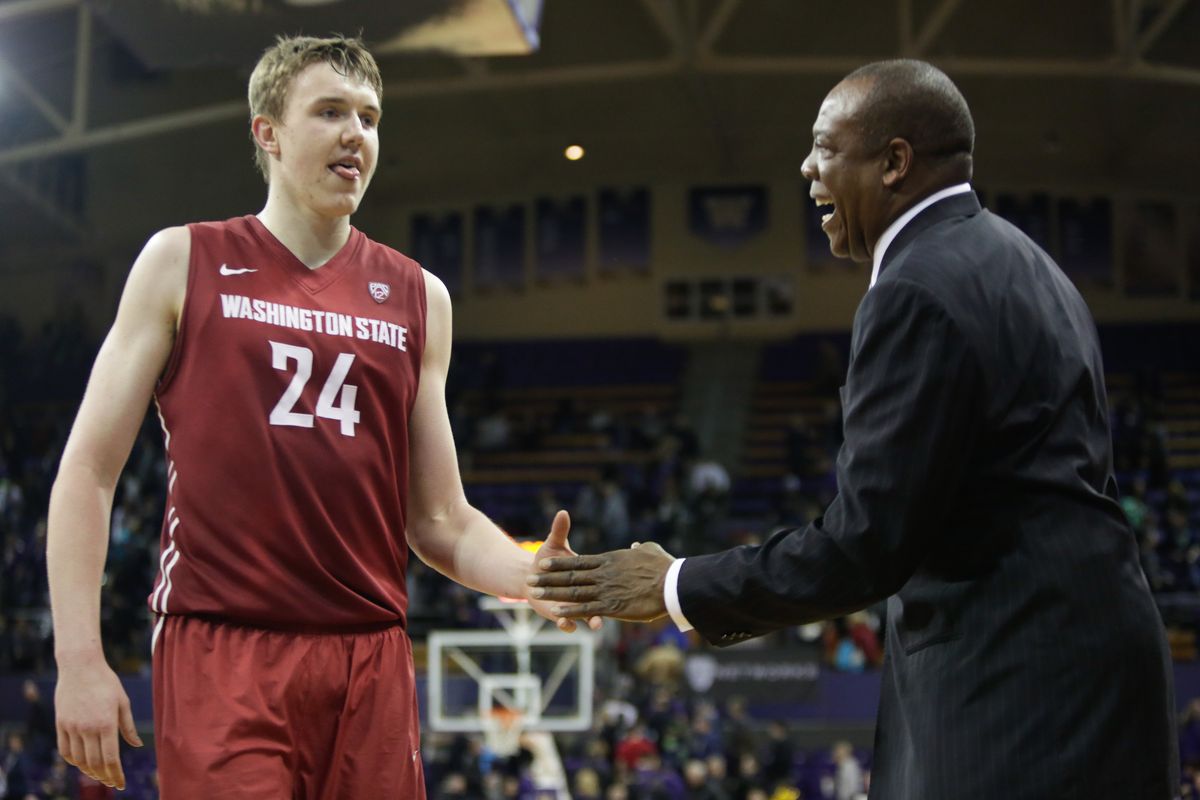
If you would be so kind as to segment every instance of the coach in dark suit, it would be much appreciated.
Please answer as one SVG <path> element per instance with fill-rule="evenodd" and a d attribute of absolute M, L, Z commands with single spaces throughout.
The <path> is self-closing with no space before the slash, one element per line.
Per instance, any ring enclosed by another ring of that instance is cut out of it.
<path fill-rule="evenodd" d="M 566 616 L 606 615 L 639 621 L 669 614 L 720 646 L 792 625 L 842 615 L 888 597 L 886 650 L 871 796 L 883 800 L 1098 800 L 1171 800 L 1178 788 L 1171 673 L 1163 629 L 1138 561 L 1134 538 L 1116 499 L 1102 362 L 1094 324 L 1080 295 L 1051 259 L 1018 229 L 983 210 L 970 188 L 974 127 L 965 100 L 946 75 L 922 61 L 894 61 L 868 65 L 845 78 L 821 104 L 803 171 L 817 205 L 832 206 L 822 225 L 835 255 L 873 262 L 872 284 L 855 315 L 849 371 L 843 392 L 845 441 L 837 460 L 838 495 L 821 518 L 805 527 L 777 533 L 762 545 L 676 561 L 655 545 L 593 556 L 554 559 L 534 581 L 548 598 L 582 603 L 561 609 Z"/>

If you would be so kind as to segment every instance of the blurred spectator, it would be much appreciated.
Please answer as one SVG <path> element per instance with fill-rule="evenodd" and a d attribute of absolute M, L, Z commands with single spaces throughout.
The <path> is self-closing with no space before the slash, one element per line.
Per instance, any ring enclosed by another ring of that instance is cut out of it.
<path fill-rule="evenodd" d="M 724 763 L 724 750 L 722 737 L 717 727 L 718 723 L 715 712 L 711 715 L 703 711 L 699 706 L 694 714 L 686 745 L 686 750 L 690 758 L 697 759 L 703 759 L 707 762 L 710 758 L 717 757 Z M 721 776 L 725 776 L 725 770 L 721 770 Z M 708 771 L 712 771 L 710 766 Z"/>
<path fill-rule="evenodd" d="M 734 800 L 738 797 L 737 793 L 740 783 L 737 777 L 729 774 L 728 769 L 728 763 L 724 754 L 714 754 L 705 759 L 709 778 L 709 784 L 719 789 L 722 795 Z"/>
<path fill-rule="evenodd" d="M 645 682 L 648 687 L 662 688 L 672 691 L 679 686 L 684 667 L 684 655 L 680 648 L 673 643 L 655 645 L 645 650 L 634 666 L 634 672 L 637 677 Z"/>
<path fill-rule="evenodd" d="M 869 610 L 861 610 L 850 614 L 847 618 L 847 628 L 849 637 L 863 657 L 867 666 L 874 668 L 881 666 L 883 661 L 883 653 L 878 638 L 879 621 Z"/>
<path fill-rule="evenodd" d="M 1133 481 L 1131 491 L 1123 495 L 1121 499 L 1121 506 L 1131 527 L 1136 533 L 1140 533 L 1144 528 L 1149 509 L 1146 500 L 1146 483 L 1144 478 L 1138 477 Z"/>
<path fill-rule="evenodd" d="M 718 495 L 725 495 L 730 490 L 731 480 L 727 469 L 714 459 L 708 458 L 693 462 L 689 475 L 689 490 L 691 495 L 695 497 L 710 493 Z"/>
<path fill-rule="evenodd" d="M 795 748 L 790 739 L 786 725 L 781 720 L 772 720 L 767 727 L 767 738 L 762 763 L 762 774 L 767 785 L 773 787 L 779 784 L 790 782 L 795 752 Z"/>
<path fill-rule="evenodd" d="M 640 800 L 686 800 L 686 791 L 682 778 L 678 772 L 664 766 L 662 759 L 657 752 L 646 752 L 637 761 L 634 773 L 633 785 Z"/>
<path fill-rule="evenodd" d="M 670 475 L 665 481 L 660 499 L 655 510 L 655 519 L 653 532 L 655 540 L 661 543 L 668 552 L 683 554 L 685 536 L 692 522 L 692 515 L 680 492 L 677 479 Z"/>
<path fill-rule="evenodd" d="M 600 778 L 596 771 L 587 767 L 578 770 L 575 775 L 572 794 L 573 800 L 602 800 L 602 788 Z"/>
<path fill-rule="evenodd" d="M 605 800 L 630 800 L 630 794 L 627 785 L 622 782 L 616 782 L 609 786 L 605 795 Z"/>
<path fill-rule="evenodd" d="M 859 800 L 865 790 L 864 775 L 862 767 L 855 755 L 849 742 L 839 741 L 833 745 L 831 756 L 836 770 L 834 778 L 834 800 Z"/>
<path fill-rule="evenodd" d="M 475 429 L 475 447 L 482 452 L 489 452 L 501 450 L 508 448 L 512 441 L 512 426 L 508 416 L 503 410 L 497 408 L 477 421 Z"/>
<path fill-rule="evenodd" d="M 730 771 L 735 777 L 739 776 L 738 761 L 743 754 L 753 754 L 757 748 L 753 722 L 750 719 L 744 699 L 735 696 L 728 701 L 722 725 L 722 731 L 727 747 L 726 751 L 730 756 L 729 765 Z"/>
<path fill-rule="evenodd" d="M 48 800 L 74 800 L 78 795 L 78 782 L 72 774 L 72 770 L 61 757 L 56 756 L 49 772 L 41 784 L 41 795 Z"/>
<path fill-rule="evenodd" d="M 6 750 L 0 760 L 0 774 L 6 787 L 5 799 L 24 800 L 32 791 L 31 777 L 32 767 L 29 757 L 25 750 L 23 735 L 13 732 L 8 735 Z"/>
<path fill-rule="evenodd" d="M 767 797 L 764 787 L 764 779 L 758 757 L 752 752 L 743 752 L 738 758 L 734 797 L 745 798 L 751 797 L 755 791 L 763 791 L 763 797 Z"/>
<path fill-rule="evenodd" d="M 617 471 L 610 466 L 604 469 L 601 477 L 584 487 L 577 500 L 573 514 L 583 525 L 590 525 L 598 529 L 603 549 L 615 549 L 627 546 L 630 542 L 630 521 L 626 496 L 618 480 Z"/>
<path fill-rule="evenodd" d="M 709 771 L 706 762 L 698 759 L 691 759 L 686 762 L 683 769 L 683 775 L 687 800 L 733 800 L 725 792 L 720 783 L 715 781 L 710 781 Z"/>
<path fill-rule="evenodd" d="M 795 414 L 791 416 L 786 434 L 786 464 L 789 474 L 803 479 L 817 470 L 821 462 L 818 449 L 819 445 L 818 438 L 803 415 Z"/>
<path fill-rule="evenodd" d="M 31 678 L 24 681 L 22 690 L 24 699 L 27 705 L 25 734 L 27 738 L 27 749 L 35 763 L 48 765 L 56 742 L 57 731 L 53 712 L 43 700 L 38 685 Z"/>
<path fill-rule="evenodd" d="M 650 754 L 658 755 L 658 747 L 650 735 L 647 726 L 639 720 L 627 734 L 618 741 L 614 752 L 615 762 L 632 771 L 642 757 Z"/>
<path fill-rule="evenodd" d="M 1182 765 L 1200 770 L 1200 698 L 1193 698 L 1187 706 L 1180 719 L 1180 752 Z"/>

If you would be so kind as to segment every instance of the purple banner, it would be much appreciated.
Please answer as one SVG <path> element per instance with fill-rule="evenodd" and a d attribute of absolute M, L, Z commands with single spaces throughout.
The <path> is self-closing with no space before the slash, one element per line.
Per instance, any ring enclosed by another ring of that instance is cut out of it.
<path fill-rule="evenodd" d="M 1064 271 L 1077 284 L 1088 284 L 1104 286 L 1113 286 L 1112 210 L 1110 201 L 1105 197 L 1090 200 L 1062 199 L 1058 201 L 1058 220 L 1060 251 L 1059 262 Z"/>
<path fill-rule="evenodd" d="M 545 279 L 567 278 L 580 279 L 584 277 L 586 258 L 586 199 L 582 196 L 575 196 L 562 200 L 545 197 L 536 200 L 536 234 L 537 250 L 536 273 L 538 278 Z"/>
<path fill-rule="evenodd" d="M 650 264 L 650 193 L 644 186 L 626 189 L 604 188 L 598 192 L 599 264 L 602 271 L 614 271 L 625 268 L 647 271 Z"/>
<path fill-rule="evenodd" d="M 453 295 L 461 290 L 464 254 L 463 239 L 463 215 L 457 211 L 444 214 L 420 213 L 412 216 L 410 234 L 410 256 L 442 280 Z"/>
<path fill-rule="evenodd" d="M 474 286 L 479 289 L 487 289 L 499 287 L 521 288 L 524 284 L 525 236 L 525 207 L 519 203 L 503 207 L 477 206 L 474 212 Z"/>

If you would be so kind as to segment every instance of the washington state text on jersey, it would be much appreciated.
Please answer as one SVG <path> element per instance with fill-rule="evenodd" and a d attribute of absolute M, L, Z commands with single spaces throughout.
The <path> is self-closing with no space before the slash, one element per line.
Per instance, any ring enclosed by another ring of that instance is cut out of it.
<path fill-rule="evenodd" d="M 402 351 L 407 351 L 407 328 L 388 321 L 328 311 L 315 310 L 236 295 L 231 295 L 220 293 L 222 311 L 225 318 L 247 319 L 277 326 L 338 336 L 344 336 L 386 344 Z"/>

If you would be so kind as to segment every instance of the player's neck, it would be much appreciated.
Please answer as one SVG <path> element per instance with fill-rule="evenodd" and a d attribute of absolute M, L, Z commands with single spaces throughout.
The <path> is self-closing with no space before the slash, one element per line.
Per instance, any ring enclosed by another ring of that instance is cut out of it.
<path fill-rule="evenodd" d="M 273 192 L 269 196 L 266 204 L 257 216 L 264 226 L 299 260 L 311 269 L 316 269 L 325 264 L 339 252 L 349 238 L 350 232 L 349 216 L 327 217 L 287 202 Z"/>

